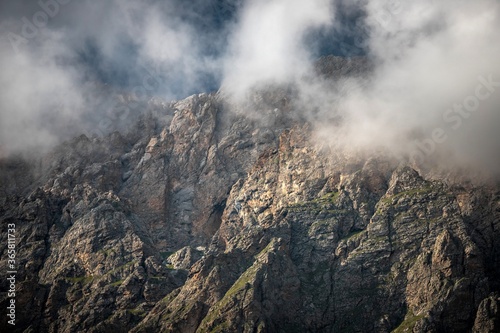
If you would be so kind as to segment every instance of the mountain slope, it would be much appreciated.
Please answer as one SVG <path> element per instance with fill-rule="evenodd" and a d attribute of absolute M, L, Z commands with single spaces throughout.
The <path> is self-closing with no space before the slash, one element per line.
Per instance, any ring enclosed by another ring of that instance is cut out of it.
<path fill-rule="evenodd" d="M 147 114 L 126 133 L 113 133 L 103 138 L 81 136 L 60 146 L 36 164 L 12 159 L 2 161 L 0 204 L 2 267 L 7 266 L 7 224 L 16 223 L 17 243 L 17 332 L 392 332 L 494 332 L 499 329 L 500 233 L 500 193 L 497 184 L 483 185 L 438 179 L 414 166 L 383 153 L 355 154 L 317 143 L 309 126 L 294 115 L 293 90 L 274 87 L 254 94 L 246 109 L 238 110 L 220 94 L 203 94 L 157 107 L 155 114 Z M 342 64 L 324 68 L 345 75 Z M 1 292 L 1 307 L 7 307 L 7 293 Z M 2 331 L 12 329 L 2 317 Z M 1 280 L 2 292 L 8 289 L 7 280 Z"/>

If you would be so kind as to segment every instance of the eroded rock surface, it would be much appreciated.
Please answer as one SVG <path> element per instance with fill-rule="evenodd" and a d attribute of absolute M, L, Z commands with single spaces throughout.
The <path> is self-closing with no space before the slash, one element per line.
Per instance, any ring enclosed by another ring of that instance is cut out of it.
<path fill-rule="evenodd" d="M 146 114 L 128 132 L 112 134 L 103 138 L 80 136 L 60 146 L 36 164 L 19 159 L 2 161 L 0 204 L 2 268 L 7 265 L 7 224 L 15 223 L 17 234 L 17 332 L 436 332 L 495 332 L 499 330 L 500 246 L 500 192 L 497 184 L 479 185 L 451 183 L 425 173 L 400 160 L 381 153 L 357 156 L 314 142 L 310 127 L 293 114 L 293 90 L 276 88 L 253 95 L 253 102 L 238 111 L 219 94 L 200 94 L 168 105 L 156 114 Z M 7 307 L 7 280 L 2 280 L 1 308 Z M 2 317 L 1 330 L 12 329 Z"/>

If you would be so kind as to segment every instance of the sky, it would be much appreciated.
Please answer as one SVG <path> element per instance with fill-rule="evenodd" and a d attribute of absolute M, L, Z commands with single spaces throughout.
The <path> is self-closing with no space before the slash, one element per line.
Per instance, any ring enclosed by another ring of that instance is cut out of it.
<path fill-rule="evenodd" d="M 184 98 L 194 93 L 222 90 L 235 101 L 242 100 L 253 88 L 274 84 L 294 85 L 298 92 L 297 108 L 313 126 L 317 140 L 339 146 L 362 150 L 385 149 L 403 157 L 415 160 L 433 159 L 495 167 L 500 158 L 499 116 L 500 76 L 500 4 L 497 0 L 453 1 L 416 0 L 409 3 L 397 0 L 239 0 L 231 1 L 131 0 L 81 1 L 73 0 L 7 1 L 0 2 L 0 149 L 9 152 L 46 149 L 81 132 L 103 134 L 131 122 L 142 112 L 144 103 L 154 96 L 167 101 Z M 368 58 L 374 67 L 369 76 L 346 78 L 327 83 L 321 78 L 305 79 L 319 57 L 328 53 L 344 57 L 361 56 Z M 122 109 L 120 121 L 104 122 Z M 126 101 L 116 96 L 117 91 L 132 96 Z"/>

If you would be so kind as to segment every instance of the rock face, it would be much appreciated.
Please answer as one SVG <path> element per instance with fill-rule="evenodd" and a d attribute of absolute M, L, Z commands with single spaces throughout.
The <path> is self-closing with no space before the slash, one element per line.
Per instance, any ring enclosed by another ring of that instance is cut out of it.
<path fill-rule="evenodd" d="M 16 332 L 471 332 L 497 332 L 500 328 L 500 186 L 451 183 L 431 177 L 417 168 L 383 154 L 357 157 L 313 142 L 309 125 L 297 121 L 289 101 L 293 97 L 287 89 L 274 89 L 256 94 L 247 109 L 259 110 L 259 120 L 251 114 L 239 113 L 218 94 L 200 94 L 171 104 L 154 114 L 147 114 L 127 133 L 114 133 L 102 139 L 81 136 L 56 148 L 39 163 L 29 163 L 17 158 L 0 162 L 1 267 L 7 267 L 7 224 L 15 224 L 17 240 Z M 6 309 L 8 282 L 2 278 L 1 308 Z M 2 316 L 0 331 L 13 331 L 6 317 Z"/>

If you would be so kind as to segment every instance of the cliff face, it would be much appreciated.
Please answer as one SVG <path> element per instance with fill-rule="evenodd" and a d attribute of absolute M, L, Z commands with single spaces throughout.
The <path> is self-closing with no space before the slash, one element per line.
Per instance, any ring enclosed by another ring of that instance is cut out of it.
<path fill-rule="evenodd" d="M 258 110 L 259 118 L 234 111 L 221 95 L 198 95 L 157 108 L 158 113 L 144 116 L 127 134 L 114 133 L 104 138 L 79 137 L 58 147 L 37 164 L 12 159 L 2 162 L 0 201 L 2 267 L 7 267 L 7 224 L 16 223 L 17 247 L 17 332 L 349 332 L 494 332 L 500 330 L 500 191 L 497 185 L 452 184 L 426 176 L 404 163 L 381 153 L 357 157 L 313 142 L 308 125 L 292 119 L 288 91 L 277 89 L 255 95 L 249 109 Z M 1 307 L 5 309 L 8 301 L 5 291 L 1 294 Z M 2 331 L 12 329 L 3 316 Z M 6 279 L 1 280 L 2 292 L 8 289 Z"/>

